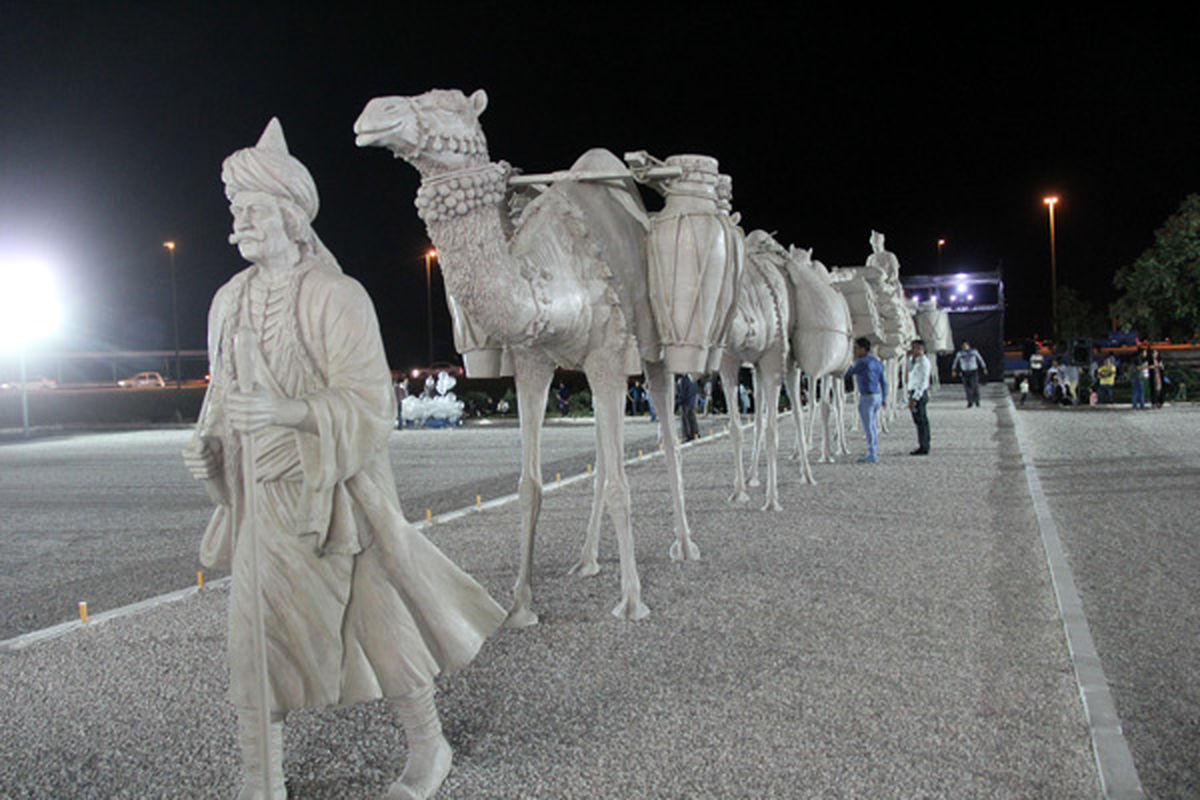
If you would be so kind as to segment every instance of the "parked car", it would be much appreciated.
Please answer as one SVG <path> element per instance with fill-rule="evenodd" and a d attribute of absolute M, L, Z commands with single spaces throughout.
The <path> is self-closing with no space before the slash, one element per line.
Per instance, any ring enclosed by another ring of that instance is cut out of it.
<path fill-rule="evenodd" d="M 27 390 L 44 390 L 57 388 L 57 382 L 53 379 L 43 377 L 26 380 L 24 385 Z M 22 385 L 20 381 L 12 381 L 10 382 L 0 383 L 0 390 L 9 391 L 19 391 Z"/>
<path fill-rule="evenodd" d="M 124 388 L 155 387 L 160 388 L 165 387 L 166 383 L 160 373 L 155 371 L 144 371 L 127 378 L 116 381 L 118 386 Z"/>

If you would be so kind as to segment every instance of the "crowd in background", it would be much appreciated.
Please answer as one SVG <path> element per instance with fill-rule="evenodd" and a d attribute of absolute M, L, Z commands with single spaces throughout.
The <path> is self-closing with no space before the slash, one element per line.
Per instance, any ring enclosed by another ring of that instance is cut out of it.
<path fill-rule="evenodd" d="M 1098 352 L 1087 365 L 1064 364 L 1062 358 L 1051 358 L 1047 367 L 1041 358 L 1031 360 L 1032 371 L 1015 376 L 1022 406 L 1031 395 L 1040 397 L 1046 402 L 1061 406 L 1115 404 L 1117 385 L 1129 387 L 1131 409 L 1161 408 L 1169 399 L 1186 400 L 1186 385 L 1182 381 L 1174 382 L 1158 349 L 1153 347 L 1141 347 L 1123 359 L 1111 354 L 1101 357 Z"/>

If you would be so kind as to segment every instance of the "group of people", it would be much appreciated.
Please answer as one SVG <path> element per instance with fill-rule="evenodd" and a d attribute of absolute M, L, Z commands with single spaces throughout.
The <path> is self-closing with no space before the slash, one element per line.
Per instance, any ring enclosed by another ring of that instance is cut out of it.
<path fill-rule="evenodd" d="M 1040 393 L 1046 401 L 1060 406 L 1114 404 L 1117 381 L 1123 377 L 1128 380 L 1130 387 L 1130 400 L 1132 409 L 1162 408 L 1171 382 L 1162 355 L 1156 347 L 1138 348 L 1122 365 L 1113 354 L 1100 361 L 1093 359 L 1088 366 L 1064 365 L 1061 359 L 1054 358 L 1045 370 L 1040 369 L 1042 358 L 1030 374 L 1022 374 L 1019 378 L 1020 404 L 1024 405 L 1031 391 Z"/>

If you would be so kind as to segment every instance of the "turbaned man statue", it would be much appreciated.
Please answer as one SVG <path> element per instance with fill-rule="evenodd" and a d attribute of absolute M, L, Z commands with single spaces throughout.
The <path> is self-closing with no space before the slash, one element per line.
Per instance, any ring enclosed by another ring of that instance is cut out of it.
<path fill-rule="evenodd" d="M 239 798 L 259 798 L 267 784 L 273 799 L 286 797 L 282 773 L 282 719 L 288 711 L 393 698 L 410 748 L 404 773 L 390 788 L 388 798 L 428 798 L 450 770 L 451 755 L 434 702 L 434 676 L 466 665 L 505 618 L 504 609 L 402 517 L 386 445 L 396 419 L 395 397 L 372 303 L 360 283 L 346 276 L 310 226 L 318 210 L 318 194 L 308 170 L 288 153 L 280 123 L 272 118 L 256 146 L 237 151 L 224 161 L 222 175 L 233 218 L 231 241 L 251 264 L 219 289 L 210 308 L 208 342 L 211 379 L 185 463 L 219 503 L 200 546 L 205 565 L 230 565 L 233 574 L 229 611 L 230 694 L 238 713 L 245 780 Z M 267 678 L 258 682 L 256 618 L 261 611 Z M 263 714 L 264 681 L 269 724 Z M 264 749 L 261 730 L 271 731 Z M 244 467 L 243 453 L 254 455 Z"/>

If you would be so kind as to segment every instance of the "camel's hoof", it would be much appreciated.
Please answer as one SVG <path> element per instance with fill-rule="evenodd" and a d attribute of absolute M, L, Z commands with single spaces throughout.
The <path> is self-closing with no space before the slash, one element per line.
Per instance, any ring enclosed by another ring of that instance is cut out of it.
<path fill-rule="evenodd" d="M 600 567 L 595 559 L 582 560 L 582 559 L 571 567 L 568 574 L 574 575 L 578 577 L 592 577 L 600 573 Z"/>
<path fill-rule="evenodd" d="M 530 609 L 523 607 L 511 609 L 504 623 L 504 627 L 518 629 L 532 626 L 538 624 L 539 620 L 538 615 Z"/>
<path fill-rule="evenodd" d="M 762 485 L 758 477 L 751 477 L 748 482 L 748 486 L 752 488 L 756 488 Z"/>
<path fill-rule="evenodd" d="M 688 538 L 686 545 L 686 557 L 678 539 L 677 539 L 671 544 L 669 554 L 672 561 L 685 561 L 689 560 L 694 561 L 700 559 L 700 552 L 698 546 Z"/>
<path fill-rule="evenodd" d="M 778 512 L 783 510 L 781 504 L 776 500 L 772 499 L 767 501 L 761 508 L 762 511 L 767 512 Z"/>
<path fill-rule="evenodd" d="M 731 494 L 727 500 L 728 503 L 733 504 L 742 504 L 750 501 L 749 495 L 743 490 L 739 490 Z"/>
<path fill-rule="evenodd" d="M 616 617 L 633 621 L 641 620 L 647 617 L 650 613 L 649 608 L 639 600 L 631 602 L 626 597 L 612 610 L 612 614 Z"/>

